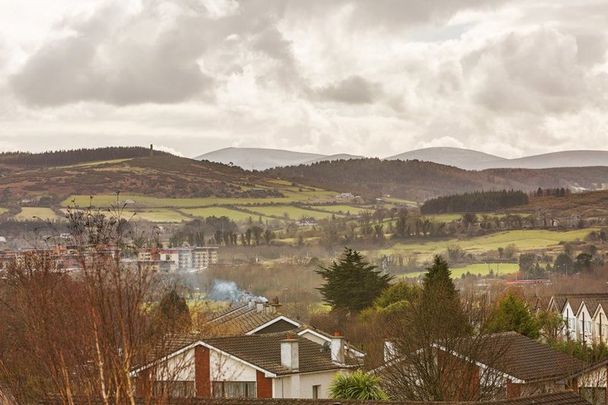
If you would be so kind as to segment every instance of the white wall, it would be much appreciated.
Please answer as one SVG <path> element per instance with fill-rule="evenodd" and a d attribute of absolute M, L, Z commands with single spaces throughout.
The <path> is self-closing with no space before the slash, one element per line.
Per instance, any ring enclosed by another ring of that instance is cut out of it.
<path fill-rule="evenodd" d="M 320 394 L 320 399 L 329 399 L 329 388 L 333 379 L 337 374 L 344 373 L 350 373 L 350 370 L 335 370 L 315 373 L 285 376 L 274 379 L 273 384 L 274 398 L 313 398 L 313 385 L 321 385 Z"/>
<path fill-rule="evenodd" d="M 156 369 L 156 380 L 161 381 L 195 381 L 194 355 L 195 351 L 193 348 L 169 359 L 163 364 L 158 366 Z"/>
<path fill-rule="evenodd" d="M 210 359 L 211 381 L 256 381 L 256 369 L 231 358 L 214 350 L 210 350 Z"/>

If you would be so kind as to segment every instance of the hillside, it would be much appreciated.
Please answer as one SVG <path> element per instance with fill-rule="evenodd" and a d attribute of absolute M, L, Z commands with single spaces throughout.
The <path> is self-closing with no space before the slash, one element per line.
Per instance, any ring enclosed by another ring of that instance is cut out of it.
<path fill-rule="evenodd" d="M 277 196 L 274 185 L 259 175 L 239 168 L 211 162 L 201 162 L 164 153 L 156 153 L 152 157 L 146 148 L 127 148 L 123 150 L 110 152 L 102 150 L 84 157 L 80 151 L 62 152 L 60 159 L 55 156 L 58 163 L 79 162 L 70 165 L 58 164 L 35 165 L 31 162 L 51 162 L 48 154 L 32 154 L 23 160 L 12 154 L 0 156 L 0 194 L 3 200 L 14 201 L 26 198 L 53 195 L 59 199 L 76 194 L 84 195 L 112 193 L 117 191 L 161 197 L 262 197 Z M 101 157 L 113 157 L 109 160 L 97 160 Z"/>
<path fill-rule="evenodd" d="M 325 158 L 325 155 L 309 153 L 295 152 L 286 150 L 257 148 L 243 148 L 229 147 L 204 154 L 196 157 L 195 160 L 203 160 L 231 165 L 238 166 L 247 170 L 264 170 L 275 167 L 282 166 L 298 165 L 321 158 Z"/>
<path fill-rule="evenodd" d="M 474 150 L 449 147 L 433 147 L 410 151 L 385 158 L 387 160 L 418 160 L 452 166 L 468 170 L 478 170 L 493 167 L 502 167 L 507 160 L 498 156 L 488 154 Z"/>
<path fill-rule="evenodd" d="M 563 187 L 579 190 L 592 190 L 605 188 L 608 174 L 608 167 L 566 168 L 537 170 L 525 169 L 495 169 L 480 171 L 468 171 L 454 167 L 428 162 L 372 159 L 353 160 L 326 162 L 267 170 L 266 174 L 317 187 L 360 194 L 369 197 L 386 195 L 419 201 L 434 197 L 479 190 L 519 189 L 525 191 L 531 191 L 539 188 Z"/>

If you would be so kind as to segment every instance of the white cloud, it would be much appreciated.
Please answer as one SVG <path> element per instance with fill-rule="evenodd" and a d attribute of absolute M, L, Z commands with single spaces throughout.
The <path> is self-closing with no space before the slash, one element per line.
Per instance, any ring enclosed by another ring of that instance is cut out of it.
<path fill-rule="evenodd" d="M 602 148 L 608 140 L 607 99 L 608 8 L 604 1 L 530 0 L 379 0 L 375 1 L 351 0 L 142 0 L 130 2 L 107 0 L 57 0 L 52 7 L 45 0 L 23 0 L 8 7 L 0 2 L 0 103 L 0 147 L 35 150 L 114 144 L 160 144 L 190 157 L 223 146 L 276 147 L 328 153 L 340 152 L 384 156 L 423 146 L 461 146 L 507 156 L 566 148 Z"/>

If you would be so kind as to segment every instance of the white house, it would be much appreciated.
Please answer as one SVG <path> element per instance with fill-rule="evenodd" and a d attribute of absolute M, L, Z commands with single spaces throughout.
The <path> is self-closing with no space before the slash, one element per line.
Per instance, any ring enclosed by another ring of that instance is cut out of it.
<path fill-rule="evenodd" d="M 337 373 L 349 373 L 358 365 L 347 353 L 343 338 L 339 336 L 333 337 L 329 346 L 321 345 L 289 332 L 278 334 L 252 335 L 196 339 L 179 338 L 167 345 L 166 351 L 133 370 L 138 397 L 153 394 L 169 393 L 174 397 L 228 398 L 329 398 L 329 385 Z"/>

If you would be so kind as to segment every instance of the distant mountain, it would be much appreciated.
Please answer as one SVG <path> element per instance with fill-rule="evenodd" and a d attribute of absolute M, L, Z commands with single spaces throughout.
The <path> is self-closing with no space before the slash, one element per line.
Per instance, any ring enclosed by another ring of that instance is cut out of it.
<path fill-rule="evenodd" d="M 324 158 L 327 156 L 320 154 L 307 153 L 276 149 L 256 148 L 247 148 L 230 147 L 210 152 L 196 157 L 195 160 L 205 160 L 238 166 L 247 170 L 265 170 L 274 167 L 296 165 L 303 164 L 320 158 Z"/>
<path fill-rule="evenodd" d="M 462 169 L 471 170 L 478 170 L 495 167 L 504 167 L 503 162 L 508 161 L 507 159 L 497 156 L 469 149 L 456 148 L 452 147 L 432 147 L 428 148 L 414 150 L 385 158 L 387 160 L 417 160 L 437 163 L 450 166 L 454 166 Z"/>
<path fill-rule="evenodd" d="M 608 151 L 584 150 L 571 150 L 537 155 L 514 159 L 509 159 L 505 161 L 506 166 L 493 166 L 496 167 L 521 168 L 538 169 L 543 168 L 566 167 L 608 166 Z"/>
<path fill-rule="evenodd" d="M 343 154 L 345 153 L 341 154 L 337 154 L 325 156 L 318 158 L 314 159 L 304 163 L 305 164 L 310 164 L 327 161 L 346 160 L 355 159 L 359 159 L 366 158 L 363 156 L 348 154 Z"/>
<path fill-rule="evenodd" d="M 577 167 L 608 166 L 608 151 L 580 150 L 562 151 L 519 158 L 509 159 L 473 150 L 447 147 L 433 147 L 431 148 L 419 149 L 388 157 L 387 160 L 416 160 L 432 162 L 456 167 L 468 170 L 481 170 L 493 168 L 510 168 L 537 169 Z"/>

